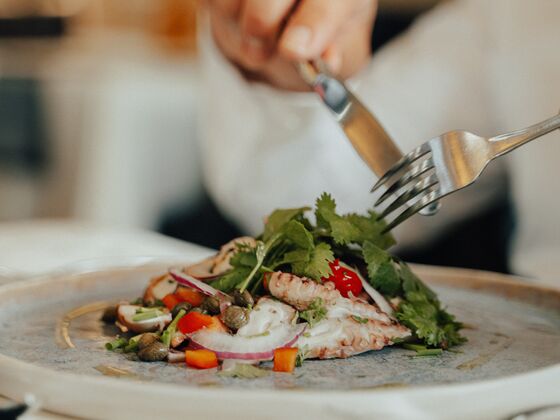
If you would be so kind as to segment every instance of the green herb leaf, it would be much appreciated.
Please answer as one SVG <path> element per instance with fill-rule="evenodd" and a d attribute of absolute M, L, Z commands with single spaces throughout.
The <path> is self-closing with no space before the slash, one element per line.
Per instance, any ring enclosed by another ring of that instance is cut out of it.
<path fill-rule="evenodd" d="M 283 231 L 285 238 L 291 241 L 295 245 L 299 248 L 306 249 L 313 249 L 314 245 L 313 238 L 312 234 L 305 228 L 303 224 L 295 220 L 290 220 L 284 227 Z"/>
<path fill-rule="evenodd" d="M 307 253 L 307 259 L 305 260 L 294 261 L 292 264 L 292 273 L 301 276 L 307 277 L 312 279 L 319 280 L 323 277 L 327 277 L 331 274 L 331 270 L 329 266 L 329 261 L 334 261 L 334 255 L 329 245 L 325 243 L 320 243 L 311 251 Z M 299 255 L 303 258 L 303 252 Z"/>
<path fill-rule="evenodd" d="M 405 343 L 402 347 L 406 349 L 415 351 L 416 352 L 416 356 L 434 356 L 441 355 L 444 351 L 440 348 L 428 348 L 424 345 L 415 344 L 409 343 Z"/>
<path fill-rule="evenodd" d="M 293 251 L 287 252 L 281 260 L 277 262 L 277 266 L 288 264 L 307 263 L 311 258 L 311 251 L 306 249 L 298 249 Z"/>
<path fill-rule="evenodd" d="M 136 352 L 138 348 L 138 342 L 142 335 L 143 334 L 139 334 L 129 339 L 127 344 L 124 348 L 123 351 L 126 353 Z"/>
<path fill-rule="evenodd" d="M 364 216 L 353 213 L 346 215 L 345 218 L 356 227 L 358 233 L 356 237 L 351 241 L 362 244 L 366 241 L 372 242 L 381 249 L 387 249 L 396 243 L 396 242 L 392 235 L 389 233 L 382 234 L 383 229 L 386 227 L 386 223 L 382 220 L 378 220 L 378 214 L 372 211 L 368 211 L 368 216 Z"/>
<path fill-rule="evenodd" d="M 298 218 L 302 216 L 304 212 L 311 209 L 308 207 L 301 207 L 303 208 L 285 209 L 276 210 L 270 214 L 265 225 L 265 229 L 262 237 L 264 241 L 268 241 L 273 235 L 277 233 L 290 221 Z"/>
<path fill-rule="evenodd" d="M 327 310 L 323 302 L 323 299 L 317 296 L 309 305 L 307 309 L 299 313 L 299 317 L 307 322 L 311 328 L 316 324 L 322 320 L 326 318 Z"/>
<path fill-rule="evenodd" d="M 320 198 L 316 202 L 316 208 L 315 212 L 317 223 L 317 227 L 321 232 L 323 236 L 327 235 L 332 237 L 335 243 L 340 245 L 344 245 L 352 243 L 362 245 L 365 241 L 369 241 L 375 244 L 382 249 L 387 249 L 396 242 L 390 233 L 381 234 L 386 225 L 384 221 L 378 219 L 378 215 L 371 210 L 366 217 L 353 213 L 341 216 L 336 213 L 336 204 L 334 199 L 327 193 L 323 193 Z"/>
<path fill-rule="evenodd" d="M 170 323 L 162 334 L 161 339 L 162 343 L 168 347 L 169 348 L 174 334 L 175 334 L 179 320 L 187 313 L 184 309 L 181 309 L 171 323 Z"/>
<path fill-rule="evenodd" d="M 268 371 L 253 365 L 245 363 L 236 363 L 232 368 L 219 371 L 218 375 L 226 377 L 230 377 L 248 379 L 254 379 L 267 376 L 271 373 Z"/>
<path fill-rule="evenodd" d="M 336 205 L 335 201 L 330 194 L 325 192 L 316 200 L 315 207 L 315 212 L 317 227 L 321 228 L 330 229 L 330 225 L 328 220 L 328 216 L 334 213 L 336 209 Z M 327 214 L 327 218 L 323 216 Z"/>
<path fill-rule="evenodd" d="M 210 282 L 211 286 L 216 289 L 227 293 L 235 289 L 237 285 L 241 283 L 248 276 L 252 269 L 253 268 L 247 267 L 235 267 L 217 279 Z"/>
<path fill-rule="evenodd" d="M 253 247 L 253 249 L 241 251 L 234 253 L 230 260 L 230 264 L 235 267 L 248 267 L 252 268 L 256 264 L 257 260 L 256 255 L 256 251 Z"/>
<path fill-rule="evenodd" d="M 331 236 L 335 243 L 344 245 L 355 241 L 360 235 L 358 228 L 345 218 L 336 214 L 336 208 L 335 203 L 331 196 L 324 193 L 319 200 L 317 200 L 315 213 L 318 227 L 322 228 L 330 236 Z"/>
<path fill-rule="evenodd" d="M 302 366 L 304 361 L 308 358 L 309 350 L 307 345 L 306 345 L 301 348 L 298 348 L 298 351 L 296 357 L 296 367 L 300 367 Z"/>
<path fill-rule="evenodd" d="M 405 294 L 406 300 L 401 303 L 396 314 L 397 319 L 412 330 L 417 337 L 429 346 L 445 348 L 464 342 L 464 338 L 460 336 L 458 332 L 462 326 L 460 323 L 455 322 L 453 317 L 445 311 L 441 309 L 438 301 L 430 300 L 426 294 L 418 291 L 412 291 Z"/>
<path fill-rule="evenodd" d="M 436 356 L 438 356 L 442 354 L 443 353 L 443 349 L 441 348 L 431 348 L 433 349 L 428 349 L 420 351 L 417 352 L 415 356 L 416 357 Z"/>
<path fill-rule="evenodd" d="M 401 346 L 404 348 L 409 350 L 418 351 L 426 350 L 428 348 L 424 345 L 420 344 L 409 343 L 405 343 Z"/>
<path fill-rule="evenodd" d="M 428 300 L 437 302 L 437 295 L 427 286 L 415 275 L 407 264 L 400 262 L 399 265 L 400 272 L 400 276 L 402 280 L 402 288 L 405 295 L 412 292 L 417 292 L 426 295 Z"/>
<path fill-rule="evenodd" d="M 140 310 L 132 317 L 132 321 L 136 322 L 156 318 L 165 314 L 161 311 L 157 309 L 152 309 L 146 311 Z"/>
<path fill-rule="evenodd" d="M 367 266 L 369 280 L 373 287 L 377 289 L 381 293 L 385 295 L 392 296 L 398 295 L 401 290 L 401 281 L 391 255 L 371 242 L 367 241 L 363 244 L 362 254 Z"/>
<path fill-rule="evenodd" d="M 366 324 L 368 323 L 368 319 L 367 318 L 363 318 L 356 315 L 352 315 L 352 318 L 357 322 L 361 324 Z"/>
<path fill-rule="evenodd" d="M 112 341 L 105 344 L 105 348 L 108 350 L 113 351 L 117 349 L 121 348 L 127 345 L 128 341 L 124 338 L 120 337 L 117 337 L 116 339 Z"/>
<path fill-rule="evenodd" d="M 267 250 L 267 246 L 262 241 L 258 241 L 256 247 L 255 251 L 256 257 L 256 264 L 241 284 L 237 286 L 241 292 L 245 291 L 248 286 L 255 275 L 263 263 Z"/>
<path fill-rule="evenodd" d="M 334 255 L 329 245 L 325 243 L 321 243 L 316 246 L 312 252 L 311 257 L 305 269 L 305 272 L 307 276 L 312 278 L 318 280 L 322 277 L 328 277 L 331 273 L 331 269 L 329 265 L 329 262 L 334 260 Z"/>

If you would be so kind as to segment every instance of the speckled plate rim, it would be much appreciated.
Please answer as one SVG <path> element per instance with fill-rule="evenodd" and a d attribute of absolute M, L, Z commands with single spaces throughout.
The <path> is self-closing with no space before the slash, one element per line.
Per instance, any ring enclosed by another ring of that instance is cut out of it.
<path fill-rule="evenodd" d="M 475 417 L 481 419 L 496 419 L 526 409 L 560 402 L 560 364 L 529 372 L 498 379 L 457 384 L 391 389 L 338 391 L 300 390 L 250 390 L 183 387 L 160 383 L 137 382 L 112 378 L 81 375 L 56 371 L 31 364 L 0 354 L 0 393 L 19 402 L 30 392 L 40 403 L 42 408 L 62 414 L 92 418 L 164 418 L 184 414 L 186 405 L 190 415 L 202 418 L 224 416 L 228 418 L 268 418 L 285 420 L 286 416 L 300 417 L 303 413 L 310 418 L 371 418 L 375 416 L 386 419 L 414 418 L 419 419 L 469 419 Z M 457 286 L 484 290 L 519 299 L 524 296 L 536 303 L 553 306 L 560 298 L 560 290 L 520 282 L 513 277 L 492 273 L 461 269 L 420 266 L 414 266 L 418 274 L 429 278 L 429 284 L 449 283 L 452 276 Z M 63 281 L 71 274 L 61 276 L 45 277 L 0 286 L 0 294 L 15 293 L 46 282 Z M 147 265 L 109 268 L 137 269 Z M 86 272 L 96 271 L 90 267 Z M 159 260 L 158 265 L 166 263 Z"/>

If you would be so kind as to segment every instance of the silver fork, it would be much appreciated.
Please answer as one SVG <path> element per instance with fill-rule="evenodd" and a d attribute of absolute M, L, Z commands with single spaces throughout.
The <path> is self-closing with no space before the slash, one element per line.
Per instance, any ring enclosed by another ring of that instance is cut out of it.
<path fill-rule="evenodd" d="M 333 76 L 329 71 L 326 64 L 320 58 L 312 61 L 294 63 L 296 68 L 304 81 L 315 91 L 332 114 L 357 152 L 375 174 L 381 176 L 402 158 L 402 154 L 390 136 L 372 112 L 367 109 L 362 103 L 347 87 L 344 82 Z M 434 203 L 420 211 L 424 215 L 433 215 L 439 210 L 439 203 Z"/>
<path fill-rule="evenodd" d="M 490 161 L 515 149 L 560 127 L 560 114 L 527 128 L 489 138 L 485 138 L 466 131 L 451 131 L 424 143 L 403 157 L 379 179 L 372 189 L 372 193 L 382 186 L 387 186 L 386 191 L 380 196 L 375 205 L 378 206 L 395 194 L 396 198 L 380 213 L 379 218 L 384 218 L 405 205 L 404 210 L 388 224 L 385 230 L 387 232 L 427 206 L 446 196 L 475 182 Z"/>

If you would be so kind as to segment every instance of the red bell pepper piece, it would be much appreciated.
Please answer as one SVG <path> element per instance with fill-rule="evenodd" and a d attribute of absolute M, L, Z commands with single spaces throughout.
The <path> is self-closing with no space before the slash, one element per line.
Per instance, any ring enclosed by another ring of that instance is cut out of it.
<path fill-rule="evenodd" d="M 177 304 L 181 302 L 181 300 L 174 294 L 167 294 L 162 300 L 162 301 L 166 307 L 170 310 L 172 310 Z"/>
<path fill-rule="evenodd" d="M 208 315 L 197 312 L 189 312 L 179 320 L 178 325 L 178 329 L 184 334 L 189 334 L 199 330 L 205 327 L 211 326 L 214 322 L 213 317 Z"/>
<path fill-rule="evenodd" d="M 182 301 L 190 303 L 192 306 L 196 307 L 201 305 L 205 298 L 203 294 L 195 290 L 185 287 L 179 286 L 174 294 Z"/>
<path fill-rule="evenodd" d="M 292 372 L 295 368 L 298 348 L 279 348 L 274 350 L 274 360 L 273 371 L 278 372 Z"/>
<path fill-rule="evenodd" d="M 214 368 L 218 366 L 218 361 L 217 357 L 215 353 L 209 350 L 203 349 L 198 350 L 185 350 L 185 359 L 188 366 L 200 369 L 205 369 Z"/>

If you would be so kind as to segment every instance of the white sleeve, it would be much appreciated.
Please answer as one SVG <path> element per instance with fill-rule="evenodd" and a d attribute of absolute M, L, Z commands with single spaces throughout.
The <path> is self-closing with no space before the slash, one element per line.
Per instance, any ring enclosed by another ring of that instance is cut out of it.
<path fill-rule="evenodd" d="M 376 179 L 357 155 L 332 117 L 314 94 L 281 92 L 262 84 L 249 82 L 219 53 L 209 37 L 203 34 L 203 66 L 205 78 L 202 147 L 207 187 L 221 209 L 250 234 L 262 230 L 262 216 L 279 207 L 310 205 L 322 191 L 332 192 L 342 211 L 363 211 L 374 204 L 369 190 Z M 435 136 L 451 129 L 464 128 L 485 134 L 492 131 L 485 103 L 484 69 L 480 68 L 484 53 L 483 34 L 486 19 L 481 0 L 454 2 L 441 6 L 418 21 L 410 31 L 375 55 L 369 66 L 350 83 L 354 91 L 376 115 L 404 152 Z M 407 223 L 397 230 L 398 239 L 406 245 L 433 238 L 444 227 L 487 205 L 495 194 L 495 184 L 480 182 L 477 186 L 447 199 L 437 218 L 416 217 L 415 223 Z"/>

